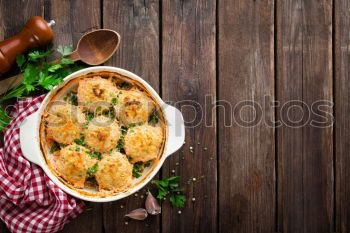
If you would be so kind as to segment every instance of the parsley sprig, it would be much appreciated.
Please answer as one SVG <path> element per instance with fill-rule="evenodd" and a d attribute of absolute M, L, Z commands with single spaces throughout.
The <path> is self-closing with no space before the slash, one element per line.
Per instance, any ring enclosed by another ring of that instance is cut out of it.
<path fill-rule="evenodd" d="M 152 183 L 156 185 L 158 189 L 158 193 L 157 198 L 160 200 L 162 200 L 169 195 L 170 195 L 170 203 L 174 206 L 178 207 L 179 208 L 183 208 L 185 205 L 186 201 L 186 197 L 182 194 L 184 190 L 184 189 L 179 187 L 180 176 L 173 176 L 171 177 L 165 178 L 161 180 L 153 180 Z"/>
<path fill-rule="evenodd" d="M 87 169 L 87 174 L 90 176 L 94 176 L 92 175 L 98 171 L 98 163 L 95 163 L 93 167 Z"/>
<path fill-rule="evenodd" d="M 37 90 L 44 90 L 49 91 L 53 89 L 53 87 L 61 83 L 65 77 L 71 73 L 83 68 L 83 67 L 76 64 L 71 60 L 64 57 L 72 52 L 73 48 L 72 46 L 67 46 L 65 47 L 59 46 L 57 50 L 61 55 L 58 63 L 52 64 L 45 60 L 53 54 L 54 50 L 52 44 L 40 49 L 31 50 L 27 55 L 21 54 L 16 57 L 16 62 L 21 72 L 23 72 L 23 80 L 20 85 L 6 92 L 0 99 L 0 104 L 3 104 L 7 100 L 13 98 L 21 98 L 26 96 Z M 6 111 L 3 107 L 0 107 L 0 130 L 4 130 L 10 122 L 11 120 Z"/>

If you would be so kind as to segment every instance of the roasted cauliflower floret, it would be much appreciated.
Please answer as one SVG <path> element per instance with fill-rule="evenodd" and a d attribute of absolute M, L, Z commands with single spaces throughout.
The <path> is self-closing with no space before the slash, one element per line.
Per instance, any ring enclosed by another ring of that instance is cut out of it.
<path fill-rule="evenodd" d="M 95 175 L 96 180 L 99 186 L 99 190 L 105 190 L 119 192 L 125 191 L 131 185 L 132 177 L 132 172 L 133 166 L 129 162 L 125 155 L 114 151 L 111 155 L 106 156 L 100 161 L 98 165 L 98 169 Z"/>
<path fill-rule="evenodd" d="M 115 148 L 119 139 L 121 134 L 120 131 L 120 127 L 116 121 L 112 119 L 108 118 L 104 116 L 97 116 L 93 120 L 89 122 L 88 127 L 85 131 L 85 141 L 87 145 L 95 151 L 100 152 L 107 152 Z"/>
<path fill-rule="evenodd" d="M 47 121 L 47 126 L 46 130 L 47 138 L 51 139 L 59 143 L 65 144 L 69 144 L 73 143 L 75 139 L 79 138 L 82 128 L 82 126 L 85 121 L 85 116 L 81 108 L 76 106 L 61 102 L 51 106 L 48 112 L 45 117 L 46 123 Z"/>
<path fill-rule="evenodd" d="M 89 110 L 93 112 L 107 111 L 111 105 L 111 102 L 115 101 L 117 94 L 118 89 L 116 87 L 111 81 L 100 77 L 101 76 L 95 76 L 92 78 L 86 78 L 79 81 L 77 92 L 78 102 L 82 105 Z"/>
<path fill-rule="evenodd" d="M 87 149 L 83 147 L 76 144 L 72 144 L 63 148 L 56 154 L 55 159 L 55 164 L 57 172 L 68 182 L 72 184 L 75 188 L 83 188 L 84 184 L 87 174 L 87 169 L 97 163 L 97 159 L 92 158 L 87 152 Z"/>
<path fill-rule="evenodd" d="M 161 146 L 163 138 L 163 130 L 159 127 L 155 127 L 148 125 L 143 125 L 141 126 L 137 126 L 129 129 L 125 137 L 124 148 L 127 155 L 131 157 L 131 162 L 135 163 L 140 161 L 145 162 L 156 159 L 159 153 Z"/>
<path fill-rule="evenodd" d="M 134 90 L 132 91 L 124 91 L 118 95 L 118 103 L 115 108 L 118 117 L 123 124 L 128 125 L 134 124 L 143 123 L 147 122 L 150 115 L 154 110 L 155 106 L 151 99 L 145 94 L 139 91 Z"/>

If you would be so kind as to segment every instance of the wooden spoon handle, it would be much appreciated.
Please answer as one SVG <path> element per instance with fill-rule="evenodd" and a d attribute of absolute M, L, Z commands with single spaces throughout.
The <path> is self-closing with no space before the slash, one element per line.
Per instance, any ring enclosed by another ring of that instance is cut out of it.
<path fill-rule="evenodd" d="M 69 55 L 65 56 L 65 58 L 67 58 L 75 62 L 76 61 L 80 60 L 80 57 L 78 53 L 76 52 L 78 51 L 75 51 L 73 52 Z M 52 64 L 58 64 L 60 61 L 60 59 L 57 59 L 50 62 Z"/>

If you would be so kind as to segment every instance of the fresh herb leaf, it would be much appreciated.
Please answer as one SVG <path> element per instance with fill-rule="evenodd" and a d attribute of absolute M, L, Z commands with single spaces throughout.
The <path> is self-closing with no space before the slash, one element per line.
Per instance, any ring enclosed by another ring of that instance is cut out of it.
<path fill-rule="evenodd" d="M 92 158 L 97 158 L 95 159 L 101 160 L 102 158 L 102 156 L 100 152 L 87 151 L 86 153 L 90 155 Z"/>
<path fill-rule="evenodd" d="M 126 82 L 122 82 L 118 84 L 119 88 L 121 89 L 128 90 L 132 88 L 132 85 L 130 83 Z"/>
<path fill-rule="evenodd" d="M 91 176 L 98 171 L 98 163 L 94 163 L 96 164 L 92 167 L 87 169 L 87 173 L 90 177 Z"/>
<path fill-rule="evenodd" d="M 115 116 L 115 111 L 113 107 L 111 106 L 108 111 L 104 112 L 103 115 L 105 115 L 105 116 L 113 119 L 117 116 Z"/>
<path fill-rule="evenodd" d="M 66 101 L 67 99 L 69 103 L 73 105 L 77 106 L 78 104 L 77 92 L 75 92 L 71 91 L 73 92 L 69 92 L 66 97 Z"/>
<path fill-rule="evenodd" d="M 7 125 L 10 123 L 11 119 L 8 115 L 5 109 L 1 108 L 0 109 L 0 129 L 2 130 L 6 129 Z"/>
<path fill-rule="evenodd" d="M 62 56 L 66 56 L 72 53 L 73 51 L 73 47 L 74 46 L 70 45 L 64 47 L 60 45 L 61 46 L 58 46 L 57 50 Z"/>
<path fill-rule="evenodd" d="M 74 64 L 74 61 L 70 60 L 72 59 L 67 58 L 63 58 L 65 57 L 61 58 L 60 63 L 64 65 L 73 64 Z"/>
<path fill-rule="evenodd" d="M 88 124 L 95 116 L 95 114 L 89 111 L 86 111 L 85 114 L 86 120 Z"/>
<path fill-rule="evenodd" d="M 21 71 L 23 71 L 23 65 L 25 64 L 26 60 L 24 55 L 23 54 L 19 54 L 16 58 L 16 62 Z"/>
<path fill-rule="evenodd" d="M 112 101 L 113 105 L 117 105 L 118 103 L 118 99 L 117 98 L 113 98 Z"/>
<path fill-rule="evenodd" d="M 185 206 L 186 201 L 186 197 L 183 195 L 178 195 L 180 194 L 174 195 L 173 193 L 170 197 L 170 201 L 172 205 L 177 207 L 180 208 L 184 208 Z"/>
<path fill-rule="evenodd" d="M 24 77 L 23 82 L 24 86 L 25 85 L 27 92 L 33 91 L 35 89 L 35 85 L 34 87 L 36 81 L 39 76 L 39 71 L 38 67 L 32 64 L 28 64 L 25 69 L 23 76 Z"/>
<path fill-rule="evenodd" d="M 120 138 L 120 141 L 119 139 L 116 147 L 117 152 L 125 153 L 125 151 L 123 145 L 124 147 L 123 142 Z"/>
<path fill-rule="evenodd" d="M 60 145 L 59 144 L 55 142 L 50 149 L 50 153 L 56 152 L 56 151 L 60 150 Z"/>
<path fill-rule="evenodd" d="M 159 122 L 159 118 L 157 110 L 154 110 L 150 116 L 149 115 L 149 119 L 148 122 L 153 125 L 157 124 Z"/>
<path fill-rule="evenodd" d="M 142 172 L 144 171 L 143 163 L 141 162 L 136 162 L 133 167 L 132 173 L 133 177 L 134 177 L 138 178 L 142 176 Z"/>
<path fill-rule="evenodd" d="M 86 144 L 84 140 L 85 139 L 85 135 L 84 137 L 83 133 L 79 139 L 75 139 L 74 141 L 77 145 L 86 146 Z"/>
<path fill-rule="evenodd" d="M 53 44 L 49 44 L 49 45 L 41 49 L 32 50 L 32 51 L 28 53 L 28 60 L 34 62 L 38 62 L 40 59 L 48 57 L 54 52 L 53 48 Z"/>
<path fill-rule="evenodd" d="M 182 193 L 184 190 L 183 188 L 179 188 L 179 184 L 180 178 L 179 176 L 173 176 L 171 177 L 165 178 L 161 180 L 153 180 L 152 183 L 156 185 L 158 189 L 158 193 L 157 198 L 161 200 L 162 200 L 169 195 L 170 195 L 170 203 L 174 206 L 179 207 L 177 208 L 182 208 L 185 206 L 186 198 Z"/>
<path fill-rule="evenodd" d="M 50 66 L 48 69 L 49 72 L 54 72 L 62 68 L 63 66 L 60 64 L 55 64 L 57 65 Z"/>

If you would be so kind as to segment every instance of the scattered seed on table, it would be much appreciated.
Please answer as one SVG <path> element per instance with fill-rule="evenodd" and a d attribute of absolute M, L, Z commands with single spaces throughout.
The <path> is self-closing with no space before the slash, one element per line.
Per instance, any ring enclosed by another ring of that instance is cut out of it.
<path fill-rule="evenodd" d="M 128 222 L 125 222 L 125 225 L 128 225 Z"/>
<path fill-rule="evenodd" d="M 172 173 L 175 173 L 175 170 L 172 170 Z"/>
<path fill-rule="evenodd" d="M 179 162 L 178 163 L 177 161 L 176 166 L 179 166 Z"/>
<path fill-rule="evenodd" d="M 203 149 L 204 151 L 208 151 L 206 150 L 209 148 L 205 147 Z"/>
<path fill-rule="evenodd" d="M 120 208 L 124 208 L 123 204 L 122 206 L 121 204 Z"/>
<path fill-rule="evenodd" d="M 195 198 L 192 198 L 193 203 L 195 200 Z"/>
<path fill-rule="evenodd" d="M 199 145 L 200 145 L 200 142 L 196 143 Z"/>
<path fill-rule="evenodd" d="M 165 201 L 166 199 L 164 196 L 163 200 Z"/>
<path fill-rule="evenodd" d="M 191 179 L 194 181 L 196 181 L 196 178 Z"/>
<path fill-rule="evenodd" d="M 183 213 L 179 210 L 178 213 L 179 214 Z"/>
<path fill-rule="evenodd" d="M 144 198 L 144 196 L 142 195 L 139 197 Z"/>
<path fill-rule="evenodd" d="M 138 196 L 137 192 L 136 194 L 135 192 L 135 196 Z"/>

